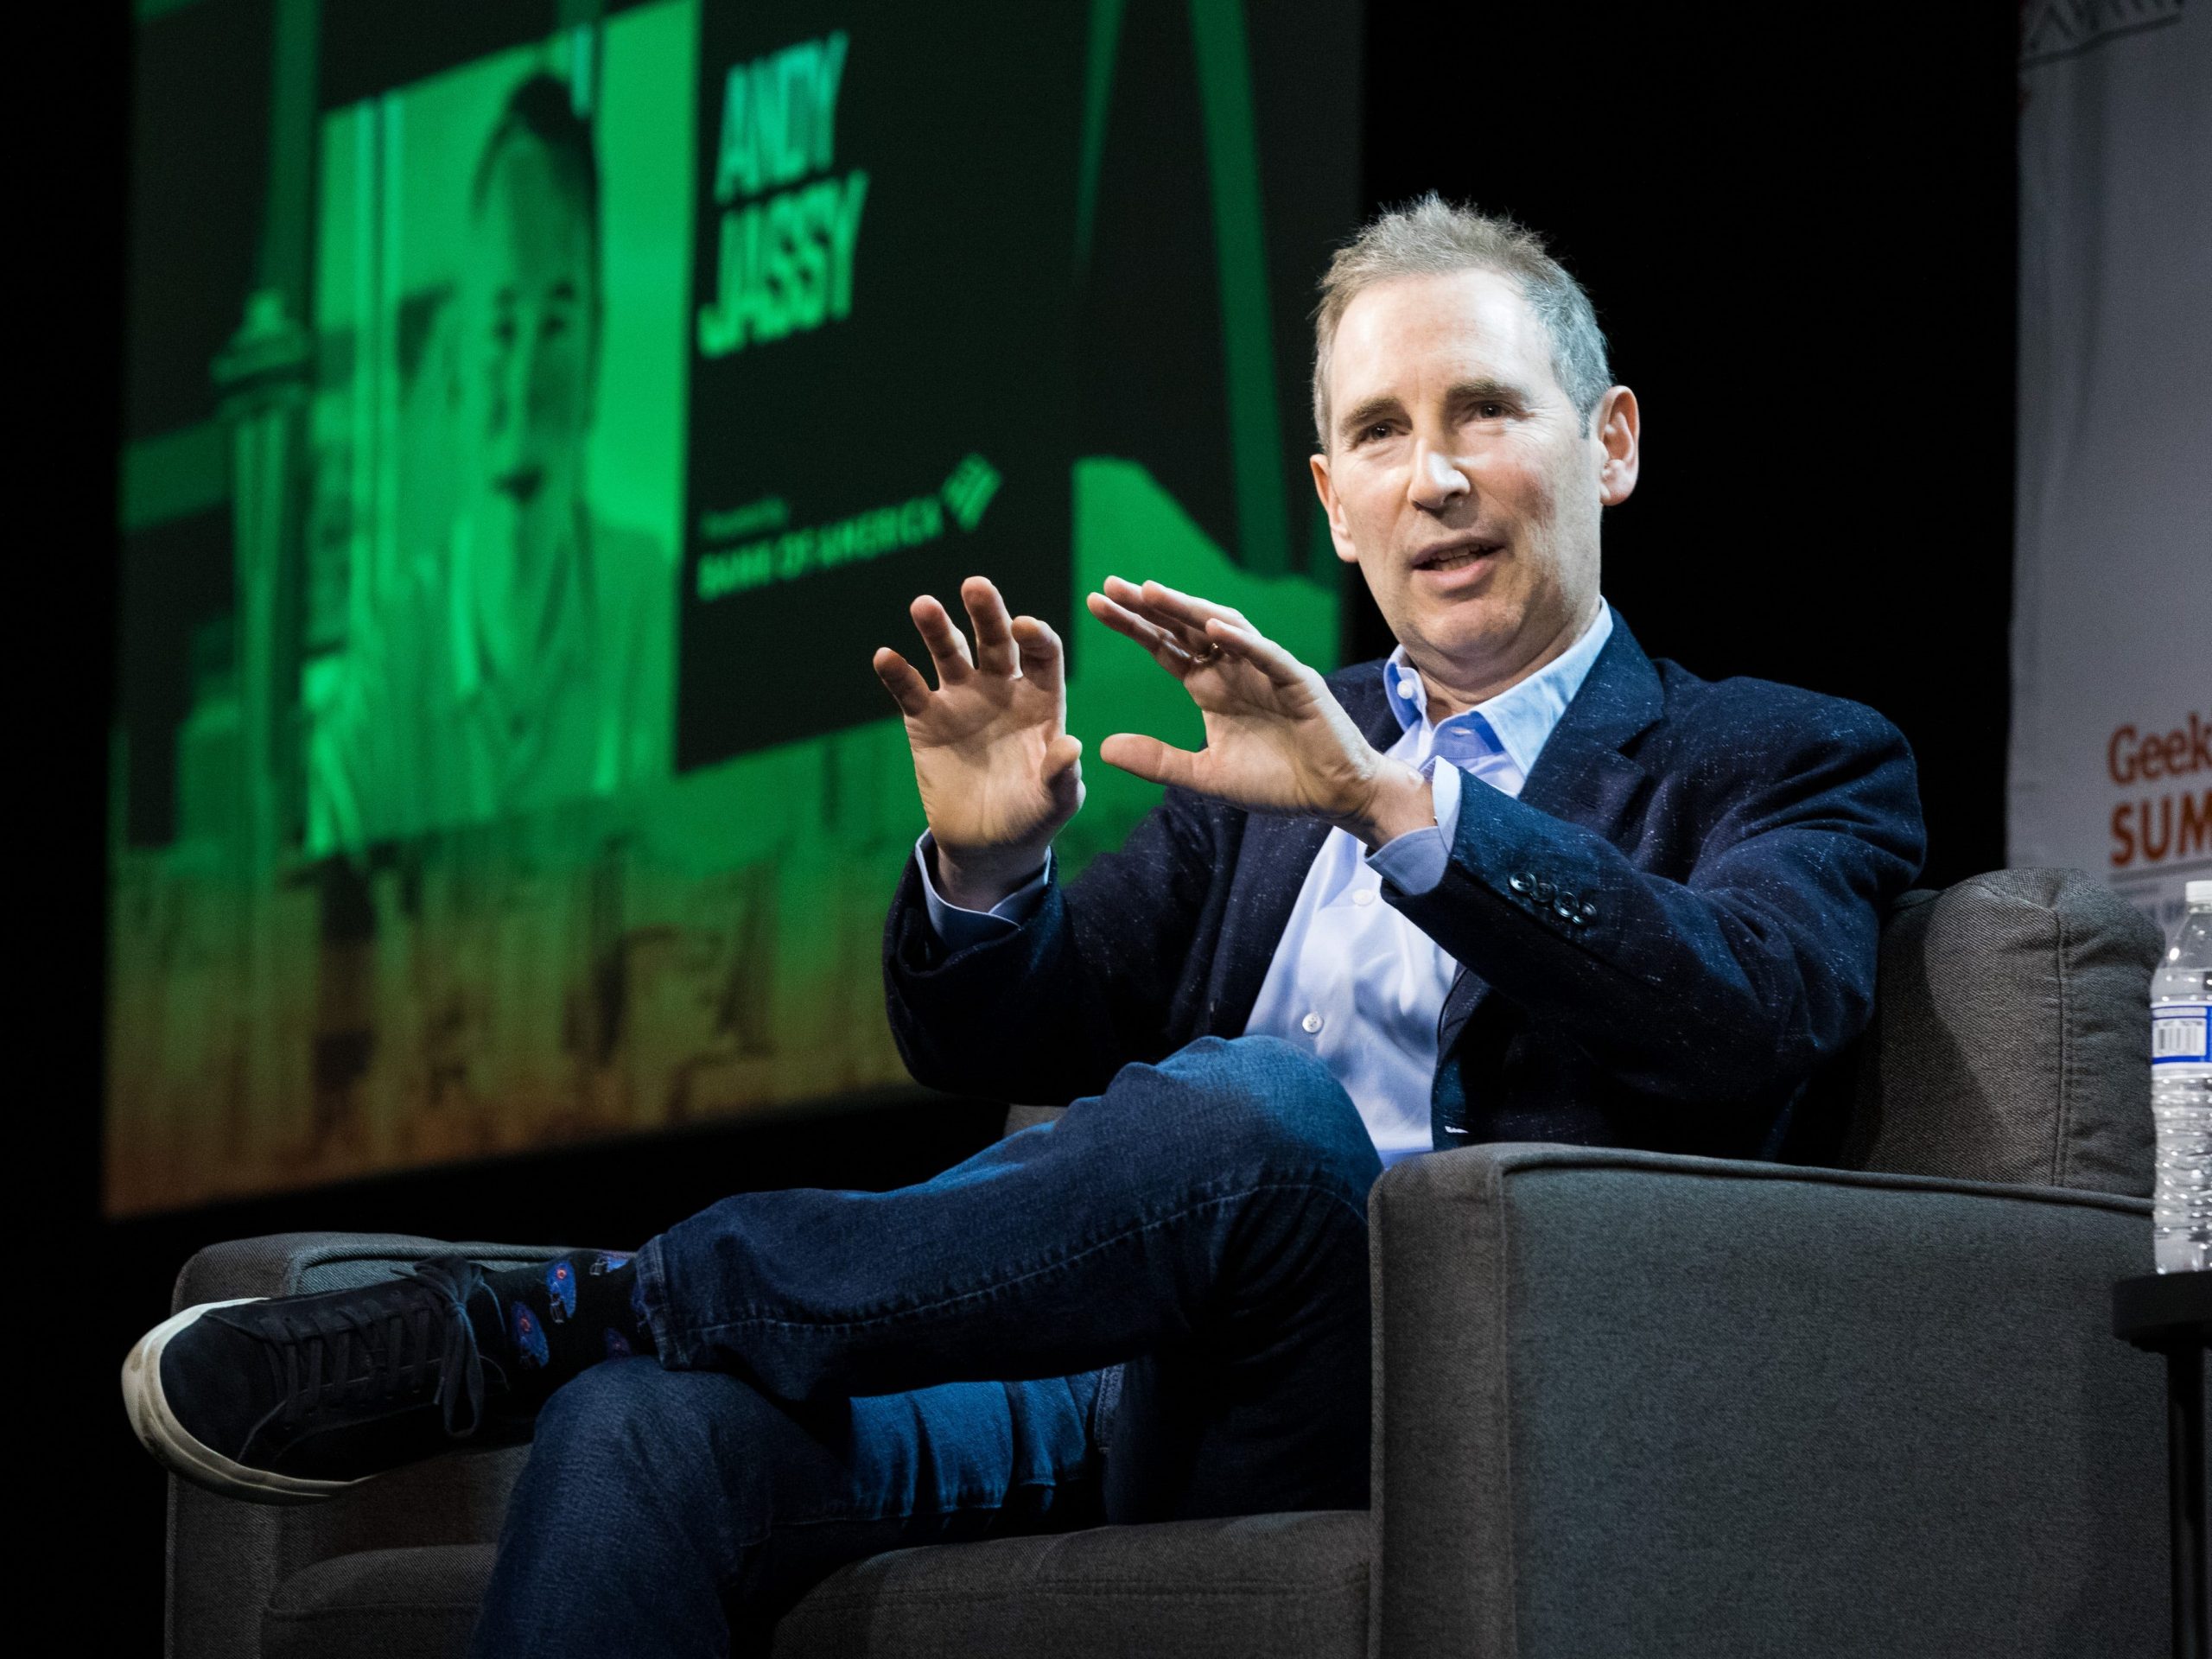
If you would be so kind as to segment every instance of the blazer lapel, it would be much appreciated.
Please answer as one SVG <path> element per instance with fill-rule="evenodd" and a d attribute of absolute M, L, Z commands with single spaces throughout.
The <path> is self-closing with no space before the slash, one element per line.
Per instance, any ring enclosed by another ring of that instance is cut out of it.
<path fill-rule="evenodd" d="M 1239 1035 L 1247 1022 L 1306 877 L 1329 833 L 1329 825 L 1313 820 L 1250 813 L 1245 818 L 1229 905 L 1210 982 L 1204 1030 L 1217 1034 Z M 1356 665 L 1331 678 L 1331 688 L 1365 738 L 1378 748 L 1387 748 L 1402 735 L 1382 687 L 1380 661 Z"/>
<path fill-rule="evenodd" d="M 1243 1033 L 1307 874 L 1328 834 L 1329 825 L 1315 820 L 1253 814 L 1247 816 L 1209 988 L 1204 1031 L 1230 1036 Z"/>
<path fill-rule="evenodd" d="M 1659 676 L 1618 612 L 1611 634 L 1542 748 L 1518 798 L 1548 815 L 1615 840 L 1646 774 L 1622 749 L 1661 718 L 1664 709 Z M 1447 995 L 1439 1023 L 1439 1056 L 1448 1056 L 1490 988 L 1487 982 L 1461 968 Z"/>
<path fill-rule="evenodd" d="M 1620 750 L 1662 716 L 1663 703 L 1657 673 L 1617 612 L 1611 635 L 1540 753 L 1519 798 L 1553 816 L 1614 839 L 1643 780 L 1643 770 Z M 1329 827 L 1316 821 L 1252 814 L 1246 817 L 1229 906 L 1209 987 L 1204 1030 L 1232 1035 L 1243 1032 L 1311 865 L 1326 838 Z M 1381 664 L 1367 662 L 1331 677 L 1331 689 L 1367 740 L 1379 748 L 1389 748 L 1402 734 L 1382 688 Z M 1449 1055 L 1460 1032 L 1490 988 L 1486 982 L 1460 969 L 1440 1017 L 1440 1055 Z"/>
<path fill-rule="evenodd" d="M 1379 659 L 1349 668 L 1340 676 L 1332 676 L 1332 687 L 1339 702 L 1369 743 L 1379 750 L 1389 750 L 1404 734 L 1396 716 L 1391 710 L 1382 683 L 1382 662 Z"/>
<path fill-rule="evenodd" d="M 1613 839 L 1645 774 L 1623 748 L 1662 718 L 1663 698 L 1657 672 L 1617 613 L 1612 632 L 1541 751 L 1520 794 L 1521 800 L 1550 815 Z"/>

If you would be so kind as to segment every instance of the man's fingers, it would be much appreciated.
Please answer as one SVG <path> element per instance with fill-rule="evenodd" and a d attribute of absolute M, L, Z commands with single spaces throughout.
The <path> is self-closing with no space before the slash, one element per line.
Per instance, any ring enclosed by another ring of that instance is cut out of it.
<path fill-rule="evenodd" d="M 1078 763 L 1082 749 L 1081 741 L 1064 732 L 1048 743 L 1041 771 L 1042 779 L 1049 785 L 1055 785 Z"/>
<path fill-rule="evenodd" d="M 1057 810 L 1071 817 L 1082 806 L 1084 785 L 1078 761 L 1082 747 L 1080 741 L 1063 733 L 1048 745 L 1042 778 Z"/>
<path fill-rule="evenodd" d="M 1064 647 L 1056 632 L 1040 619 L 1027 615 L 1015 618 L 1011 626 L 1012 636 L 1019 655 L 1022 675 L 1048 687 L 1058 685 L 1063 671 Z"/>
<path fill-rule="evenodd" d="M 1189 627 L 1202 631 L 1207 621 L 1217 618 L 1241 626 L 1248 626 L 1241 611 L 1179 591 L 1155 581 L 1147 580 L 1140 592 L 1144 604 L 1152 610 L 1166 613 Z"/>
<path fill-rule="evenodd" d="M 944 607 L 933 597 L 926 594 L 917 597 L 909 612 L 936 667 L 939 686 L 957 683 L 968 677 L 975 671 L 966 639 L 954 625 Z"/>
<path fill-rule="evenodd" d="M 889 647 L 881 647 L 874 653 L 872 667 L 904 715 L 918 718 L 926 712 L 930 693 L 928 683 L 918 671 L 899 653 Z"/>
<path fill-rule="evenodd" d="M 1099 751 L 1102 760 L 1148 781 L 1172 786 L 1195 787 L 1197 756 L 1147 735 L 1118 733 L 1104 740 Z"/>
<path fill-rule="evenodd" d="M 1109 576 L 1103 585 L 1104 596 L 1127 613 L 1142 620 L 1187 655 L 1203 652 L 1207 643 L 1201 626 L 1193 626 L 1169 611 L 1148 602 L 1141 588 L 1123 579 Z"/>
<path fill-rule="evenodd" d="M 1103 594 L 1095 592 L 1088 597 L 1088 607 L 1094 617 L 1149 652 L 1160 666 L 1179 677 L 1190 665 L 1191 652 L 1165 630 Z"/>
<path fill-rule="evenodd" d="M 1007 607 L 995 585 L 987 578 L 979 575 L 968 578 L 962 585 L 961 596 L 975 632 L 976 665 L 982 672 L 1009 677 L 1018 671 L 1018 658 Z"/>
<path fill-rule="evenodd" d="M 1255 639 L 1262 638 L 1239 610 L 1183 593 L 1156 582 L 1147 582 L 1141 588 L 1118 577 L 1107 579 L 1113 597 L 1132 613 L 1153 623 L 1190 653 L 1201 658 L 1208 654 L 1210 646 L 1226 643 L 1226 637 L 1211 634 L 1208 629 L 1217 624 L 1227 625 Z"/>
<path fill-rule="evenodd" d="M 1277 687 L 1287 690 L 1300 688 L 1305 683 L 1303 665 L 1289 652 L 1248 626 L 1240 626 L 1217 619 L 1207 626 L 1208 638 L 1227 652 L 1253 664 Z"/>

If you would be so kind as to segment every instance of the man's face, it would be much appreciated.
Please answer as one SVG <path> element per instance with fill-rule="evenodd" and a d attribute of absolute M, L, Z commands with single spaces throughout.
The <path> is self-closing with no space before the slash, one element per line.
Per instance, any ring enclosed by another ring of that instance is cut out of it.
<path fill-rule="evenodd" d="M 592 421 L 596 315 L 590 232 L 582 206 L 542 143 L 519 135 L 505 141 L 493 163 L 472 237 L 470 336 L 464 348 L 478 412 L 481 474 L 494 506 L 512 514 L 517 531 L 524 535 L 564 526 L 582 487 L 585 442 Z"/>
<path fill-rule="evenodd" d="M 1564 644 L 1593 612 L 1599 589 L 1600 505 L 1625 498 L 1635 480 L 1634 396 L 1617 387 L 1601 404 L 1588 432 L 1557 377 L 1547 333 L 1511 280 L 1484 270 L 1392 279 L 1360 292 L 1340 318 L 1329 367 L 1330 446 L 1313 466 L 1339 558 L 1358 564 L 1389 627 L 1419 667 L 1463 689 L 1503 684 Z"/>

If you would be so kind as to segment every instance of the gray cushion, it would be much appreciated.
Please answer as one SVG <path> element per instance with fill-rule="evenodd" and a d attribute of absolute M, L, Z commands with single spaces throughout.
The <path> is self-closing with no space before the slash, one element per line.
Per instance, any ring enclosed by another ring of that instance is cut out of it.
<path fill-rule="evenodd" d="M 841 1569 L 780 1621 L 772 1644 L 775 1659 L 969 1659 L 975 1654 L 1039 1654 L 1053 1659 L 1357 1659 L 1366 1652 L 1369 1522 L 1364 1513 L 1331 1512 L 1123 1528 L 893 1552 Z M 369 1550 L 311 1565 L 280 1585 L 263 1617 L 263 1655 L 278 1659 L 461 1659 L 493 1567 L 491 1545 Z"/>
<path fill-rule="evenodd" d="M 1131 1527 L 898 1551 L 853 1564 L 831 1575 L 779 1623 L 772 1646 L 774 1659 L 971 1659 L 977 1655 L 1034 1655 L 1059 1659 L 1356 1659 L 1366 1654 L 1370 1523 L 1365 1512 L 1318 1512 Z"/>
<path fill-rule="evenodd" d="M 263 1614 L 261 1654 L 271 1659 L 464 1659 L 491 1571 L 494 1551 L 489 1543 L 378 1549 L 341 1555 L 306 1567 L 280 1584 Z"/>
<path fill-rule="evenodd" d="M 2161 941 L 2150 920 L 2081 871 L 2005 870 L 1974 878 L 1938 893 L 1909 893 L 1883 932 L 1874 1025 L 1861 1056 L 1854 1120 L 1840 1160 L 1848 1166 L 1907 1173 L 2148 1195 L 2152 1147 L 2147 1002 Z"/>

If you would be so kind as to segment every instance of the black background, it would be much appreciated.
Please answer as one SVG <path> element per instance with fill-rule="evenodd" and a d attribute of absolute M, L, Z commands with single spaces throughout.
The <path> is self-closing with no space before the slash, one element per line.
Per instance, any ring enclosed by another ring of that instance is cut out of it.
<path fill-rule="evenodd" d="M 1538 225 L 1589 287 L 1647 417 L 1643 483 L 1606 524 L 1607 590 L 1649 648 L 1710 676 L 1752 672 L 1862 698 L 1898 721 L 1920 755 L 1936 882 L 2001 864 L 2010 586 L 2014 230 L 2012 25 L 2009 8 L 1929 8 L 1915 13 L 1752 9 L 1459 6 L 1445 14 L 1379 3 L 1366 16 L 1363 170 L 1370 206 L 1434 187 Z M 17 931 L 39 987 L 18 1018 L 10 1167 L 19 1193 L 10 1328 L 18 1511 L 42 1531 L 47 1560 L 19 1560 L 26 1607 L 73 1644 L 150 1653 L 160 1638 L 162 1480 L 125 1431 L 114 1373 L 130 1339 L 161 1314 L 177 1266 L 201 1243 L 254 1232 L 326 1227 L 627 1243 L 725 1191 L 783 1183 L 879 1185 L 921 1176 L 982 1142 L 992 1127 L 988 1106 L 855 1104 L 846 1117 L 637 1141 L 510 1161 L 111 1225 L 98 1221 L 106 738 L 118 672 L 113 493 L 122 404 L 130 27 L 123 6 L 67 7 L 26 26 L 26 60 L 66 95 L 27 175 L 56 260 L 38 275 L 46 356 L 34 352 L 50 522 L 17 556 L 43 572 L 20 690 L 37 799 L 15 801 L 35 837 Z M 1384 645 L 1370 613 L 1353 607 L 1348 643 L 1363 654 Z"/>

